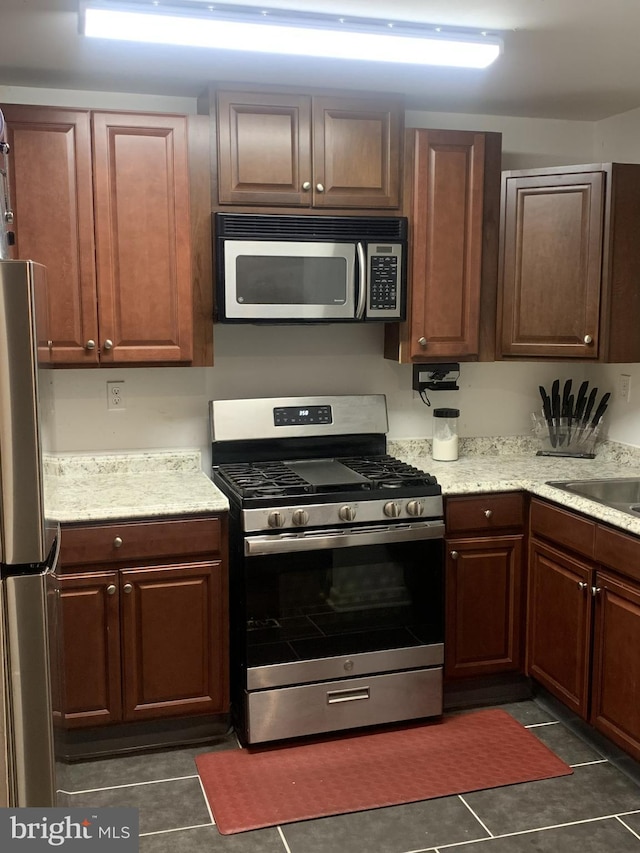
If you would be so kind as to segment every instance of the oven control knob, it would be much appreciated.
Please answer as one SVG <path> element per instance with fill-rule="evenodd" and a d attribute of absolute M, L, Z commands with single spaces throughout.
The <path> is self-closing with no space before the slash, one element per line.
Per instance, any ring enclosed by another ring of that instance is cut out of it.
<path fill-rule="evenodd" d="M 355 520 L 356 515 L 356 511 L 354 507 L 349 505 L 343 505 L 339 510 L 339 516 L 341 520 L 350 522 Z"/>
<path fill-rule="evenodd" d="M 383 508 L 384 513 L 387 517 L 394 518 L 398 518 L 401 512 L 401 508 L 400 504 L 396 502 L 390 501 L 385 504 Z"/>
<path fill-rule="evenodd" d="M 407 513 L 411 516 L 419 516 L 423 515 L 425 510 L 424 501 L 420 500 L 410 500 L 407 505 Z"/>
<path fill-rule="evenodd" d="M 268 519 L 267 519 L 269 527 L 274 528 L 280 528 L 284 526 L 285 522 L 285 517 L 281 512 L 277 511 L 273 511 L 268 515 Z"/>
<path fill-rule="evenodd" d="M 292 523 L 296 526 L 306 526 L 309 522 L 309 513 L 305 510 L 301 509 L 293 510 L 292 517 Z"/>

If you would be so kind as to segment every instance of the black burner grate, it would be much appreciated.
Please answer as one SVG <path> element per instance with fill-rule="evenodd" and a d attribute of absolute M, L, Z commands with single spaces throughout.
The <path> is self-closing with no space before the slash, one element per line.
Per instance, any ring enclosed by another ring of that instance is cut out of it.
<path fill-rule="evenodd" d="M 309 494 L 316 492 L 317 488 L 295 472 L 284 462 L 252 462 L 223 465 L 217 469 L 218 477 L 224 482 L 237 494 L 244 498 L 263 497 L 284 497 Z M 352 491 L 402 488 L 407 487 L 433 486 L 437 483 L 436 479 L 411 465 L 388 455 L 375 456 L 349 457 L 335 460 L 365 478 L 366 482 L 354 486 L 351 482 L 344 487 Z"/>

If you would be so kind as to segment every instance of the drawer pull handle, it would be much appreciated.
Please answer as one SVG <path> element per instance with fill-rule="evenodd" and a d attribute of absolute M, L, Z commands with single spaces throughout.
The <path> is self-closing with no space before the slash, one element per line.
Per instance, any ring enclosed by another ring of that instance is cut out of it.
<path fill-rule="evenodd" d="M 369 687 L 364 688 L 350 689 L 331 691 L 327 692 L 327 704 L 335 704 L 353 701 L 366 700 L 370 698 Z"/>
<path fill-rule="evenodd" d="M 116 593 L 116 589 L 117 589 L 115 584 L 112 584 L 108 585 L 107 590 L 106 590 L 108 595 L 113 595 Z"/>
<path fill-rule="evenodd" d="M 485 511 L 484 509 L 484 514 L 487 519 L 489 519 L 492 517 L 493 513 L 494 512 L 490 509 L 486 509 Z"/>
<path fill-rule="evenodd" d="M 459 552 L 458 552 L 454 550 L 450 552 L 450 556 L 453 560 L 457 560 L 459 557 Z"/>
<path fill-rule="evenodd" d="M 122 546 L 123 542 L 122 538 L 118 536 L 116 536 L 113 541 L 113 544 L 114 548 L 119 548 Z"/>
<path fill-rule="evenodd" d="M 126 594 L 130 594 L 131 593 L 133 589 L 133 585 L 130 583 L 126 583 L 123 588 L 123 589 Z"/>

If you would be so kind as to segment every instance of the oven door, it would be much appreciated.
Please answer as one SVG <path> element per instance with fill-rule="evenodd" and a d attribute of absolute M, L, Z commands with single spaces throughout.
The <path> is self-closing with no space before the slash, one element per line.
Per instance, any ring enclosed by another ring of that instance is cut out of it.
<path fill-rule="evenodd" d="M 224 320 L 233 320 L 277 322 L 282 321 L 330 321 L 353 320 L 364 305 L 364 282 L 356 283 L 356 243 L 224 240 Z M 365 264 L 359 263 L 359 276 L 365 275 Z"/>
<path fill-rule="evenodd" d="M 257 690 L 429 666 L 442 665 L 444 632 L 443 523 L 437 520 L 389 526 L 367 526 L 345 530 L 286 533 L 245 537 L 244 602 L 246 689 Z"/>

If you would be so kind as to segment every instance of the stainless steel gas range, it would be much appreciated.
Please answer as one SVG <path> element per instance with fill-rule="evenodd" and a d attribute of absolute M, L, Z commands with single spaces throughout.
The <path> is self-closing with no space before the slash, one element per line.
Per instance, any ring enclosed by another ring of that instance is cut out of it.
<path fill-rule="evenodd" d="M 387 410 L 383 395 L 211 401 L 213 480 L 230 500 L 230 592 L 232 707 L 240 739 L 249 744 L 431 716 L 441 715 L 444 626 L 443 508 L 441 490 L 435 478 L 386 454 Z"/>

